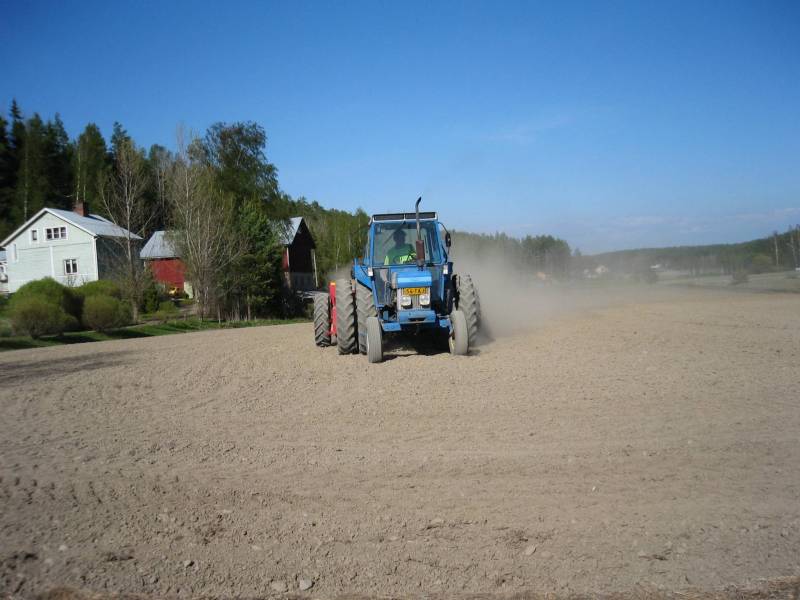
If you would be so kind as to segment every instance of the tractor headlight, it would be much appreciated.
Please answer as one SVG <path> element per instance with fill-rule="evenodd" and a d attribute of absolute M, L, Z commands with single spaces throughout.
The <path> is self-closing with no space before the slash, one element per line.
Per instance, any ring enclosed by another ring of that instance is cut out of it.
<path fill-rule="evenodd" d="M 430 295 L 428 294 L 421 294 L 419 297 L 419 301 L 421 306 L 429 306 L 430 304 Z"/>
<path fill-rule="evenodd" d="M 443 267 L 443 273 L 444 275 L 448 275 L 449 273 L 449 264 L 446 263 Z"/>
<path fill-rule="evenodd" d="M 406 295 L 404 294 L 402 295 L 401 296 L 401 306 L 404 307 L 410 307 L 412 304 L 412 300 L 410 295 Z"/>

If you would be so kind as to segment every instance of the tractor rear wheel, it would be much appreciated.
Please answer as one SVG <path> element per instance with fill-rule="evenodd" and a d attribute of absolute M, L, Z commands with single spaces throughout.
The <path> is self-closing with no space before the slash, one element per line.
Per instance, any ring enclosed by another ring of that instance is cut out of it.
<path fill-rule="evenodd" d="M 355 302 L 350 280 L 346 279 L 338 279 L 335 286 L 336 303 L 337 339 L 337 346 L 339 354 L 351 354 L 357 350 L 356 327 Z"/>
<path fill-rule="evenodd" d="M 475 346 L 481 319 L 480 301 L 476 287 L 470 275 L 461 275 L 457 279 L 458 300 L 456 304 L 458 310 L 464 313 L 469 334 L 469 346 Z"/>
<path fill-rule="evenodd" d="M 376 316 L 371 316 L 366 319 L 366 354 L 370 363 L 378 363 L 383 361 L 382 330 L 379 320 Z"/>
<path fill-rule="evenodd" d="M 363 354 L 367 354 L 367 319 L 370 317 L 377 317 L 377 310 L 375 306 L 372 291 L 368 288 L 360 283 L 356 282 L 356 296 L 357 328 L 359 351 Z"/>
<path fill-rule="evenodd" d="M 449 340 L 449 346 L 451 354 L 456 355 L 464 355 L 468 354 L 469 348 L 469 338 L 467 322 L 464 313 L 460 310 L 454 310 L 451 314 L 452 331 Z"/>
<path fill-rule="evenodd" d="M 313 314 L 315 341 L 316 345 L 320 347 L 326 347 L 331 345 L 330 326 L 330 303 L 328 294 L 319 293 L 314 295 Z"/>

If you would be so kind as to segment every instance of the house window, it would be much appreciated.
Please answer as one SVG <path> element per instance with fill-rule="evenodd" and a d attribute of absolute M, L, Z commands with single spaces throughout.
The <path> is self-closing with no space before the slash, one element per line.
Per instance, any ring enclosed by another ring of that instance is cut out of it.
<path fill-rule="evenodd" d="M 77 259 L 64 259 L 64 271 L 66 275 L 73 275 L 78 273 L 78 268 Z"/>
<path fill-rule="evenodd" d="M 11 253 L 12 261 L 14 262 L 18 262 L 18 253 L 17 244 L 13 243 L 11 247 Z"/>
<path fill-rule="evenodd" d="M 56 227 L 54 228 L 46 228 L 46 238 L 49 242 L 51 240 L 66 239 L 67 235 L 66 227 Z"/>
<path fill-rule="evenodd" d="M 31 230 L 30 231 L 30 236 L 31 242 L 38 242 L 38 231 L 37 229 L 33 229 Z"/>

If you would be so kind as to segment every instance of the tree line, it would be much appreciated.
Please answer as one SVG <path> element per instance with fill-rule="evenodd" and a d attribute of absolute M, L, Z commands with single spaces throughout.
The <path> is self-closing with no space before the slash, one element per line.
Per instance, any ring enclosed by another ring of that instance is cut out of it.
<path fill-rule="evenodd" d="M 608 252 L 585 258 L 595 264 L 604 264 L 616 272 L 631 273 L 641 271 L 655 265 L 665 269 L 687 272 L 696 276 L 707 274 L 733 274 L 738 272 L 759 273 L 774 271 L 792 270 L 800 267 L 800 225 L 789 226 L 783 234 L 775 231 L 769 236 L 740 243 L 660 248 L 647 248 Z"/>
<path fill-rule="evenodd" d="M 565 240 L 549 235 L 527 235 L 521 238 L 511 237 L 504 233 L 482 234 L 454 231 L 453 236 L 454 256 L 459 257 L 464 256 L 502 261 L 507 266 L 523 272 L 540 273 L 559 278 L 567 277 L 570 272 L 571 248 Z"/>
<path fill-rule="evenodd" d="M 201 314 L 235 318 L 275 315 L 289 311 L 291 299 L 283 291 L 281 270 L 282 240 L 288 217 L 304 216 L 315 239 L 317 263 L 321 276 L 349 264 L 364 246 L 367 215 L 360 209 L 353 212 L 327 209 L 302 197 L 293 198 L 279 188 L 277 167 L 266 157 L 267 137 L 264 128 L 254 122 L 215 123 L 201 135 L 179 130 L 174 151 L 155 143 L 146 149 L 137 144 L 120 123 L 115 123 L 108 142 L 97 125 L 90 122 L 74 140 L 69 138 L 59 114 L 45 121 L 37 112 L 27 118 L 14 100 L 7 119 L 0 115 L 0 239 L 5 237 L 44 207 L 70 210 L 79 203 L 136 235 L 113 240 L 119 245 L 117 279 L 134 308 L 141 305 L 145 290 L 152 282 L 138 259 L 139 236 L 146 240 L 156 230 L 170 231 L 194 286 Z"/>

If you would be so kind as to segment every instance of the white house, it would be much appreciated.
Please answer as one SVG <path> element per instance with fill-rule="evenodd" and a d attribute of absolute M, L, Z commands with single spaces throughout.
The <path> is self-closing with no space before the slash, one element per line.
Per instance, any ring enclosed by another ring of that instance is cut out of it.
<path fill-rule="evenodd" d="M 6 265 L 6 250 L 0 250 L 0 295 L 8 295 L 8 281 Z"/>
<path fill-rule="evenodd" d="M 115 225 L 103 217 L 85 214 L 83 206 L 79 204 L 74 212 L 60 209 L 43 208 L 24 224 L 0 243 L 0 247 L 5 247 L 8 290 L 11 294 L 29 281 L 50 277 L 66 285 L 76 286 L 89 281 L 110 277 L 121 255 L 121 246 L 116 242 L 130 235 L 133 240 L 141 241 L 140 237 Z"/>

